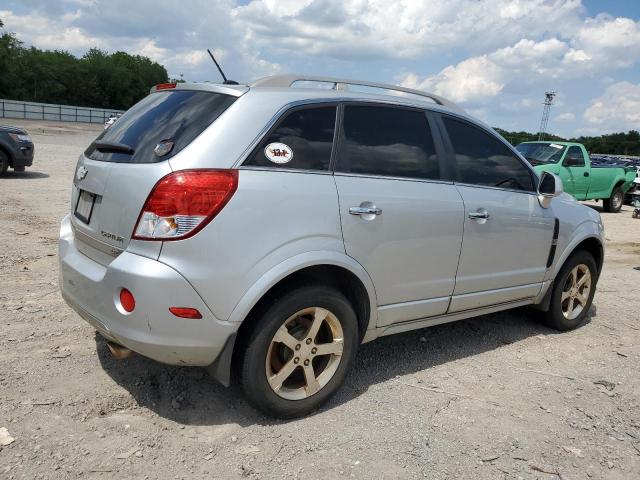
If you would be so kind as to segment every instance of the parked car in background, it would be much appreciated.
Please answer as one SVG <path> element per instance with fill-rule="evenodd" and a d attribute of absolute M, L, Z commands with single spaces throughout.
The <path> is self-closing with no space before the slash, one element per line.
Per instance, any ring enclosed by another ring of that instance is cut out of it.
<path fill-rule="evenodd" d="M 27 131 L 18 127 L 0 125 L 0 176 L 4 175 L 10 166 L 14 171 L 21 172 L 27 167 L 32 165 L 34 154 L 34 146 L 31 138 Z"/>
<path fill-rule="evenodd" d="M 115 123 L 122 115 L 120 112 L 119 114 L 113 115 L 112 115 L 106 120 L 104 124 L 104 128 L 105 130 Z"/>
<path fill-rule="evenodd" d="M 341 386 L 361 344 L 375 338 L 526 305 L 536 305 L 546 323 L 561 331 L 579 327 L 590 309 L 604 257 L 603 225 L 599 214 L 563 192 L 560 177 L 546 172 L 539 174 L 500 136 L 447 100 L 428 93 L 387 85 L 317 77 L 275 76 L 247 85 L 161 84 L 94 140 L 77 162 L 69 214 L 62 220 L 59 245 L 60 285 L 63 298 L 121 354 L 132 351 L 169 364 L 204 366 L 226 386 L 236 377 L 250 402 L 268 415 L 295 417 L 316 409 Z M 295 88 L 299 81 L 322 82 L 335 88 Z M 349 87 L 363 85 L 375 92 L 357 92 Z"/>
<path fill-rule="evenodd" d="M 605 210 L 609 212 L 618 212 L 623 204 L 625 194 L 632 186 L 636 175 L 635 168 L 623 166 L 599 165 L 592 163 L 588 153 L 581 143 L 562 142 L 536 141 L 522 143 L 515 147 L 533 166 L 535 171 L 540 173 L 545 171 L 559 175 L 563 182 L 564 190 L 572 195 L 578 200 L 602 200 Z"/>

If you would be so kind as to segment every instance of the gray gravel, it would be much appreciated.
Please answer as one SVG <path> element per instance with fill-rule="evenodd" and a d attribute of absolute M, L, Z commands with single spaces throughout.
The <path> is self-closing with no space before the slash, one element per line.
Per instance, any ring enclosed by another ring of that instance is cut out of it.
<path fill-rule="evenodd" d="M 535 313 L 518 310 L 380 339 L 361 348 L 355 367 L 337 396 L 317 414 L 290 422 L 272 421 L 249 408 L 236 388 L 225 389 L 199 369 L 165 366 L 138 356 L 122 361 L 111 360 L 104 342 L 62 301 L 57 290 L 56 245 L 59 221 L 68 209 L 69 190 L 76 158 L 101 127 L 40 122 L 18 122 L 30 129 L 36 143 L 35 167 L 0 181 L 0 478 L 319 478 L 410 478 L 637 479 L 640 471 L 640 287 L 640 220 L 632 220 L 629 206 L 619 214 L 603 214 L 608 242 L 605 267 L 588 323 L 574 332 L 559 334 L 537 323 Z"/>

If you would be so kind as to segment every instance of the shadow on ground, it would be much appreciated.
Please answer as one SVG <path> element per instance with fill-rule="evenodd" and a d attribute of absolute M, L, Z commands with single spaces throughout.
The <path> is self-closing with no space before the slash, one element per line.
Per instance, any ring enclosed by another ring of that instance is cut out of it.
<path fill-rule="evenodd" d="M 29 171 L 17 172 L 12 170 L 8 170 L 5 174 L 4 178 L 9 179 L 22 179 L 20 180 L 38 179 L 49 178 L 51 175 L 41 172 L 33 171 Z"/>
<path fill-rule="evenodd" d="M 538 322 L 539 311 L 525 309 L 519 309 L 380 338 L 361 346 L 354 364 L 342 388 L 320 411 L 325 411 L 360 396 L 371 386 L 399 376 L 425 371 L 432 367 L 500 348 L 535 335 L 557 333 Z M 226 388 L 216 382 L 202 369 L 164 365 L 138 355 L 118 361 L 111 357 L 104 339 L 96 333 L 96 340 L 99 359 L 105 371 L 134 397 L 138 404 L 151 410 L 163 417 L 179 423 L 193 425 L 210 425 L 236 423 L 241 425 L 285 423 L 260 415 L 247 404 L 238 385 Z M 597 314 L 594 305 L 587 320 Z"/>

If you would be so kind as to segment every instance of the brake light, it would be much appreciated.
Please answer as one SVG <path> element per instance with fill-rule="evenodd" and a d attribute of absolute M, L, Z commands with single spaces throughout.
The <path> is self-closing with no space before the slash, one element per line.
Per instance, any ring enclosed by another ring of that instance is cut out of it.
<path fill-rule="evenodd" d="M 156 91 L 170 89 L 176 88 L 177 83 L 163 83 L 155 86 Z"/>
<path fill-rule="evenodd" d="M 205 226 L 220 212 L 236 191 L 238 183 L 238 170 L 224 170 L 202 169 L 200 170 L 186 170 L 173 172 L 162 178 L 154 187 L 146 201 L 139 216 L 132 238 L 140 240 L 177 240 L 191 237 Z"/>

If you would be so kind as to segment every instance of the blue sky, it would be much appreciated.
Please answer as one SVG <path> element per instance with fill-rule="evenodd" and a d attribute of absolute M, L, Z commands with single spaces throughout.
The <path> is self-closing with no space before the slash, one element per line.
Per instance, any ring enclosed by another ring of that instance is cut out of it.
<path fill-rule="evenodd" d="M 94 46 L 110 51 L 120 50 L 146 55 L 165 65 L 173 77 L 182 73 L 187 81 L 218 80 L 217 75 L 204 50 L 208 47 L 215 51 L 229 77 L 244 82 L 269 74 L 294 72 L 366 79 L 428 90 L 450 98 L 487 123 L 510 130 L 538 130 L 544 90 L 557 90 L 557 102 L 552 108 L 549 131 L 568 136 L 640 129 L 640 0 L 423 0 L 215 0 L 187 0 L 167 2 L 160 0 L 32 0 L 4 1 L 0 11 L 6 30 L 15 32 L 23 42 L 42 48 L 67 50 L 79 55 Z"/>

